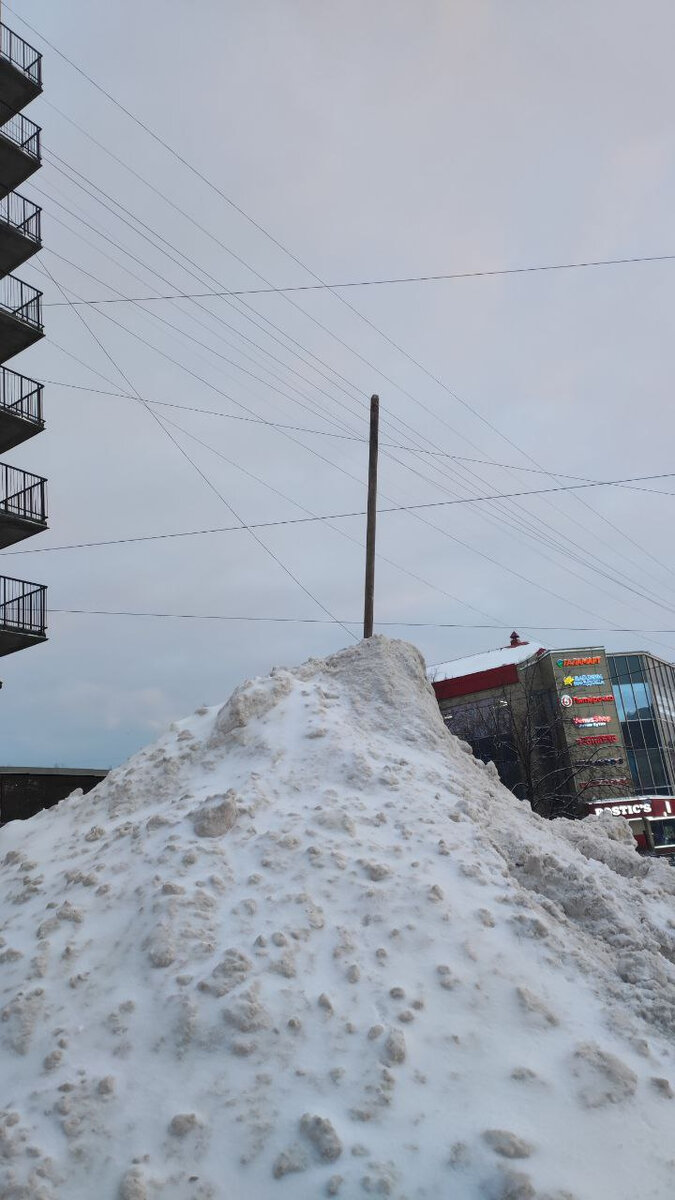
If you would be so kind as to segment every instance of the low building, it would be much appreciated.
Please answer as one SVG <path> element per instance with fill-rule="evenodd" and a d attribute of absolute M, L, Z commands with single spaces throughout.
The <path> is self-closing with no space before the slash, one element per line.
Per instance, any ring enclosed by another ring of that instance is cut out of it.
<path fill-rule="evenodd" d="M 87 793 L 107 775 L 107 770 L 78 768 L 47 768 L 0 766 L 0 826 L 14 820 L 27 819 L 42 810 L 54 806 L 78 788 Z"/>

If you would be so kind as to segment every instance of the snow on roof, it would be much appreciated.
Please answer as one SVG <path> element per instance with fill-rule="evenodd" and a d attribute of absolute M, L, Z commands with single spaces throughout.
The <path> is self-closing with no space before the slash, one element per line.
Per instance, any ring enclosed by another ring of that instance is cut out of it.
<path fill-rule="evenodd" d="M 432 683 L 461 677 L 509 665 L 518 665 L 545 651 L 544 647 L 535 642 L 529 642 L 522 645 L 504 647 L 440 664 L 432 666 L 428 669 L 428 679 Z"/>
<path fill-rule="evenodd" d="M 544 821 L 512 794 L 446 730 L 416 648 L 376 636 L 337 654 L 244 683 L 221 708 L 201 709 L 109 775 L 92 792 L 0 829 L 0 1132 L 0 1196 L 50 1200 L 316 1200 L 320 1197 L 496 1198 L 668 1199 L 673 1195 L 672 1085 L 675 1081 L 675 971 L 672 923 L 675 871 L 657 859 L 640 860 L 626 819 Z"/>

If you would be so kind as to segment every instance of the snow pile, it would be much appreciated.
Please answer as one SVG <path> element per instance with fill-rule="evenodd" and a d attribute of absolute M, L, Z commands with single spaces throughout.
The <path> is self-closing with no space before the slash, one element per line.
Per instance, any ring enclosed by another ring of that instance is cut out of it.
<path fill-rule="evenodd" d="M 337 655 L 243 685 L 220 710 L 201 710 L 108 777 L 94 792 L 0 831 L 0 1197 L 4 1200 L 316 1200 L 321 1196 L 502 1200 L 662 1200 L 673 1195 L 675 872 L 663 863 L 639 859 L 621 818 L 545 823 L 517 801 L 444 727 L 418 652 L 406 644 L 376 638 Z"/>

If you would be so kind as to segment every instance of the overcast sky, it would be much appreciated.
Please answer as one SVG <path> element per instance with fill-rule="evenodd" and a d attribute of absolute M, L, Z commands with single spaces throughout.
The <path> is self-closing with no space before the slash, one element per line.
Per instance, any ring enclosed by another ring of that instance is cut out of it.
<path fill-rule="evenodd" d="M 0 556 L 0 572 L 49 584 L 49 608 L 311 619 L 307 624 L 50 613 L 49 643 L 0 661 L 0 762 L 30 765 L 114 765 L 199 703 L 218 703 L 244 678 L 341 648 L 351 638 L 324 610 L 358 634 L 362 611 L 364 517 L 48 552 L 51 547 L 364 510 L 368 396 L 378 391 L 382 404 L 380 505 L 407 505 L 565 485 L 564 476 L 615 479 L 672 472 L 675 262 L 310 292 L 73 307 L 67 301 L 191 293 L 447 273 L 673 253 L 675 10 L 670 0 L 574 0 L 544 4 L 539 0 L 133 0 L 11 0 L 2 19 L 44 53 L 44 95 L 26 113 L 44 128 L 44 166 L 21 190 L 44 206 L 42 254 L 18 273 L 44 290 L 46 339 L 8 365 L 46 381 L 46 433 L 6 455 L 7 461 L 49 477 L 50 531 Z M 644 648 L 675 659 L 675 635 L 619 632 L 675 629 L 674 498 L 618 487 L 386 514 L 379 518 L 376 615 L 382 622 L 423 622 L 427 627 L 380 626 L 383 632 L 411 638 L 432 663 L 499 646 L 513 629 L 544 644 Z M 200 172 L 201 180 L 43 42 L 44 37 Z M 487 467 L 428 452 L 508 464 Z M 673 494 L 675 479 L 643 485 Z"/>

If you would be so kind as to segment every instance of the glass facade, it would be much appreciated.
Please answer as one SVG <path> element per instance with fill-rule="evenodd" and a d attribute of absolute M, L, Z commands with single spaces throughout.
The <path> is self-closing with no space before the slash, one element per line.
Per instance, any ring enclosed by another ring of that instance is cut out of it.
<path fill-rule="evenodd" d="M 633 781 L 638 794 L 675 794 L 675 667 L 647 654 L 608 654 L 611 681 Z"/>

